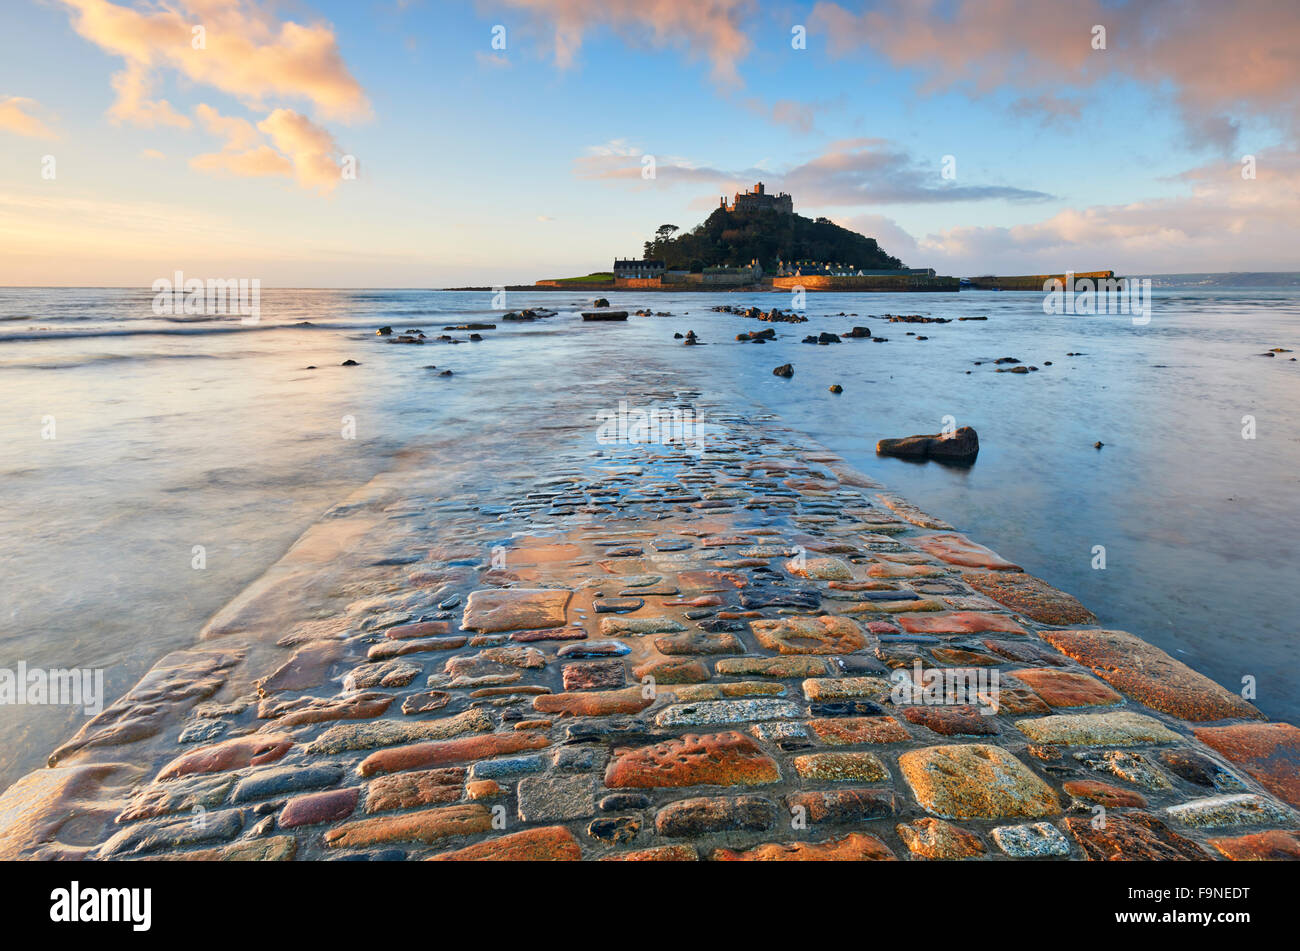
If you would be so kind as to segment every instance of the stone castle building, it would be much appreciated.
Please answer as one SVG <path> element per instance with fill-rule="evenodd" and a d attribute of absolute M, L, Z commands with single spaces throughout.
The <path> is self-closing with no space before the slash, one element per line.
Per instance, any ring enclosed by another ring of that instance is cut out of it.
<path fill-rule="evenodd" d="M 729 212 L 740 211 L 773 210 L 786 214 L 793 214 L 793 203 L 792 196 L 784 192 L 774 195 L 767 192 L 762 181 L 756 183 L 752 189 L 743 193 L 735 193 L 732 204 L 728 205 L 724 196 L 720 200 L 720 208 Z"/>

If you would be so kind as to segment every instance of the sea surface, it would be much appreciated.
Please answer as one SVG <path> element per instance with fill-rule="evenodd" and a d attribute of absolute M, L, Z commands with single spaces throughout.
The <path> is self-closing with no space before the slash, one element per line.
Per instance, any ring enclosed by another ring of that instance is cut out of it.
<path fill-rule="evenodd" d="M 1271 347 L 1300 351 L 1300 290 L 1156 288 L 1150 322 L 1136 326 L 1128 316 L 1045 316 L 1040 294 L 1023 293 L 807 295 L 804 324 L 765 323 L 711 310 L 716 305 L 790 308 L 788 294 L 610 293 L 613 307 L 671 313 L 619 323 L 582 323 L 589 296 L 565 292 L 510 293 L 506 308 L 549 307 L 560 315 L 537 323 L 502 323 L 491 293 L 414 290 L 262 290 L 260 318 L 155 315 L 147 289 L 0 289 L 0 667 L 103 669 L 108 702 L 118 697 L 167 651 L 192 646 L 204 621 L 275 562 L 326 510 L 374 477 L 431 450 L 490 486 L 494 472 L 530 464 L 536 441 L 483 440 L 510 413 L 565 419 L 596 404 L 616 413 L 620 398 L 641 407 L 647 382 L 698 391 L 742 413 L 769 413 L 824 444 L 905 497 L 1085 602 L 1105 626 L 1133 631 L 1235 691 L 1253 682 L 1256 702 L 1270 717 L 1300 721 L 1300 586 L 1296 581 L 1300 522 L 1300 364 Z M 42 762 L 85 721 L 84 711 L 64 706 L 0 706 L 0 789 Z M 976 428 L 982 449 L 973 467 L 953 468 L 876 457 L 880 437 L 937 432 L 948 422 Z M 808 333 L 845 332 L 856 324 L 888 339 L 815 346 L 799 342 Z M 384 325 L 427 333 L 424 346 L 390 345 L 374 332 Z M 886 314 L 989 318 L 940 324 L 888 323 Z M 996 372 L 995 360 L 1008 355 L 1040 369 L 1022 375 Z M 496 321 L 478 343 L 444 325 Z M 771 327 L 779 340 L 763 345 L 737 343 L 736 334 Z M 672 335 L 694 329 L 704 346 L 685 347 Z M 770 372 L 787 361 L 796 369 L 790 380 Z M 471 435 L 478 455 L 462 457 Z M 464 343 L 436 342 L 444 331 Z"/>

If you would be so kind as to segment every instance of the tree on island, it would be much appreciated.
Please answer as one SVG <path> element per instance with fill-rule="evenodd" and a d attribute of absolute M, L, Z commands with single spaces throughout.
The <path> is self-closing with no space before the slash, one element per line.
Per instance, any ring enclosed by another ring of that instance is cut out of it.
<path fill-rule="evenodd" d="M 680 230 L 678 226 L 671 224 L 663 224 L 658 227 L 655 232 L 655 237 L 650 241 L 645 242 L 643 248 L 643 260 L 655 260 L 651 252 L 652 247 L 656 244 L 666 242 L 671 239 L 676 232 Z"/>
<path fill-rule="evenodd" d="M 855 269 L 896 269 L 904 266 L 901 261 L 883 251 L 875 240 L 841 227 L 823 217 L 813 219 L 768 209 L 728 211 L 719 207 L 702 223 L 689 231 L 681 232 L 675 225 L 661 225 L 644 247 L 645 260 L 663 260 L 667 267 L 695 270 L 716 266 L 745 266 L 756 258 L 767 271 L 775 270 L 778 261 L 811 261 L 840 263 Z"/>

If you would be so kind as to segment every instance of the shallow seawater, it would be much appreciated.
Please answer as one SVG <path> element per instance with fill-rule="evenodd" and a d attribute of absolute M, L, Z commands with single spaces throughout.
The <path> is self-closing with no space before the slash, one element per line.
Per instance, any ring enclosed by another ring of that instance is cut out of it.
<path fill-rule="evenodd" d="M 569 423 L 595 406 L 644 405 L 644 394 L 694 388 L 740 413 L 767 412 L 813 437 L 917 504 L 1084 601 L 1105 625 L 1132 630 L 1234 690 L 1254 676 L 1261 708 L 1272 717 L 1296 719 L 1300 708 L 1295 541 L 1300 524 L 1300 438 L 1291 421 L 1300 391 L 1300 363 L 1257 355 L 1273 346 L 1300 350 L 1300 295 L 1289 292 L 1157 292 L 1150 324 L 1135 327 L 1127 317 L 1046 317 L 1037 294 L 809 295 L 806 324 L 768 324 L 710 311 L 715 304 L 788 306 L 780 294 L 609 294 L 613 306 L 673 313 L 619 324 L 583 324 L 576 312 L 590 301 L 579 293 L 510 294 L 508 307 L 550 306 L 562 315 L 532 324 L 500 323 L 477 343 L 388 346 L 374 330 L 420 328 L 435 338 L 445 325 L 499 318 L 488 292 L 263 290 L 261 320 L 157 318 L 145 290 L 2 290 L 0 296 L 0 666 L 103 668 L 110 702 L 169 650 L 190 646 L 208 617 L 273 563 L 327 509 L 366 481 L 428 451 L 487 487 L 504 472 L 536 464 L 537 446 L 574 437 L 546 420 Z M 0 788 L 33 767 L 85 720 L 78 709 L 0 706 Z M 966 470 L 877 458 L 877 438 L 941 430 L 947 415 L 980 433 L 979 461 Z M 888 339 L 815 346 L 799 343 L 807 333 L 845 331 L 857 323 Z M 888 324 L 886 313 L 990 319 L 942 324 Z M 990 361 L 1006 355 L 1039 366 L 1035 374 L 996 374 Z M 781 338 L 765 345 L 735 343 L 735 334 L 771 326 Z M 690 328 L 706 345 L 687 349 L 671 337 Z M 532 440 L 490 434 L 517 432 L 522 419 L 537 432 Z M 1245 415 L 1255 417 L 1256 439 L 1241 438 Z M 790 361 L 793 379 L 773 377 L 772 368 Z M 1094 568 L 1096 546 L 1104 546 L 1106 568 Z"/>

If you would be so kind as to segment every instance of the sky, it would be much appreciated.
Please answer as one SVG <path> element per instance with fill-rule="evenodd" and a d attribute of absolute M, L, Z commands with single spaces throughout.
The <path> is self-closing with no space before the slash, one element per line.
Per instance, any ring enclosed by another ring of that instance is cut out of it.
<path fill-rule="evenodd" d="M 726 196 L 759 181 L 793 195 L 795 209 L 871 235 L 908 265 L 960 276 L 1114 269 L 1128 275 L 1227 270 L 1300 270 L 1300 4 L 1292 0 L 896 0 L 795 3 L 717 0 L 5 0 L 0 3 L 0 284 L 149 286 L 158 277 L 249 277 L 267 286 L 420 287 L 511 284 L 609 269 L 614 257 L 634 257 L 659 225 L 695 226 Z"/>

